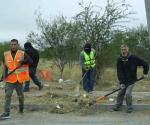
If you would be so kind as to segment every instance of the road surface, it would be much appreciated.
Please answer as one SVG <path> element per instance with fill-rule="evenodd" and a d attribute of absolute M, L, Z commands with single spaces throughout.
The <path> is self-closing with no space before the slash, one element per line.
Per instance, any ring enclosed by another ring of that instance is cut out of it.
<path fill-rule="evenodd" d="M 4 120 L 0 121 L 0 125 L 149 125 L 150 123 L 150 112 L 143 112 L 137 111 L 139 112 L 134 112 L 130 114 L 128 114 L 124 112 L 104 112 L 96 115 L 82 116 L 78 116 L 67 114 L 52 114 L 45 112 L 39 112 L 41 113 L 36 112 L 32 112 L 24 113 L 23 115 L 17 114 L 17 113 L 13 115 L 11 119 Z"/>

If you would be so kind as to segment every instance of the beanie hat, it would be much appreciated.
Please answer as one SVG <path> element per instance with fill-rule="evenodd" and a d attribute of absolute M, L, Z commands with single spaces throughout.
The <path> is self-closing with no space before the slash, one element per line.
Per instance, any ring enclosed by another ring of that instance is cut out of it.
<path fill-rule="evenodd" d="M 32 48 L 32 44 L 30 42 L 26 42 L 24 45 L 24 48 L 27 49 L 28 48 Z"/>
<path fill-rule="evenodd" d="M 84 47 L 84 51 L 87 53 L 90 53 L 91 51 L 91 44 L 90 43 L 86 43 Z"/>

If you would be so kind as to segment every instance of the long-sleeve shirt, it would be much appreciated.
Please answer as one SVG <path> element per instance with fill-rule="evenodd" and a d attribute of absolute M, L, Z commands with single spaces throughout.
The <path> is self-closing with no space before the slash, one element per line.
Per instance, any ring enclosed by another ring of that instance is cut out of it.
<path fill-rule="evenodd" d="M 29 48 L 25 49 L 25 51 L 28 55 L 29 56 L 32 58 L 33 62 L 32 64 L 29 64 L 29 67 L 32 67 L 37 68 L 37 67 L 39 60 L 39 53 L 36 49 L 32 47 L 27 47 Z"/>
<path fill-rule="evenodd" d="M 129 55 L 124 61 L 124 57 L 120 56 L 117 61 L 117 72 L 118 80 L 119 80 L 121 84 L 127 84 L 125 85 L 133 84 L 137 79 L 137 68 L 138 66 L 142 66 L 143 68 L 143 74 L 148 74 L 149 68 L 148 64 L 143 60 L 136 56 L 131 54 L 129 54 Z"/>

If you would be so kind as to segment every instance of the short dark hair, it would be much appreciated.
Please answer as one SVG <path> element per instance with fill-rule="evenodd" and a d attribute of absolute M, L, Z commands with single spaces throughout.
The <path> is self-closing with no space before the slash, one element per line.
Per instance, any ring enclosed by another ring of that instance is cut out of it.
<path fill-rule="evenodd" d="M 18 40 L 16 39 L 12 39 L 11 42 L 17 42 L 18 45 Z"/>
<path fill-rule="evenodd" d="M 121 48 L 128 47 L 128 45 L 127 44 L 123 44 L 122 43 Z"/>

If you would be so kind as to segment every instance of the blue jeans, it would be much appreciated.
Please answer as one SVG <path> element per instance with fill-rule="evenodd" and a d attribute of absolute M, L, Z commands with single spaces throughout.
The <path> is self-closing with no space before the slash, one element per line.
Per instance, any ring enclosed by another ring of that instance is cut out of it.
<path fill-rule="evenodd" d="M 29 69 L 29 73 L 30 77 L 34 83 L 35 84 L 39 87 L 41 86 L 41 83 L 38 79 L 36 75 L 36 68 L 30 67 Z M 24 90 L 29 90 L 30 82 L 31 81 L 26 81 L 24 86 Z"/>
<path fill-rule="evenodd" d="M 82 76 L 83 78 L 84 76 L 83 80 L 83 87 L 84 91 L 89 92 L 93 91 L 94 85 L 95 80 L 94 82 L 94 77 L 95 69 L 93 68 L 89 68 L 91 69 L 87 71 L 83 69 L 82 70 Z M 85 72 L 86 73 L 85 77 L 84 77 Z"/>

